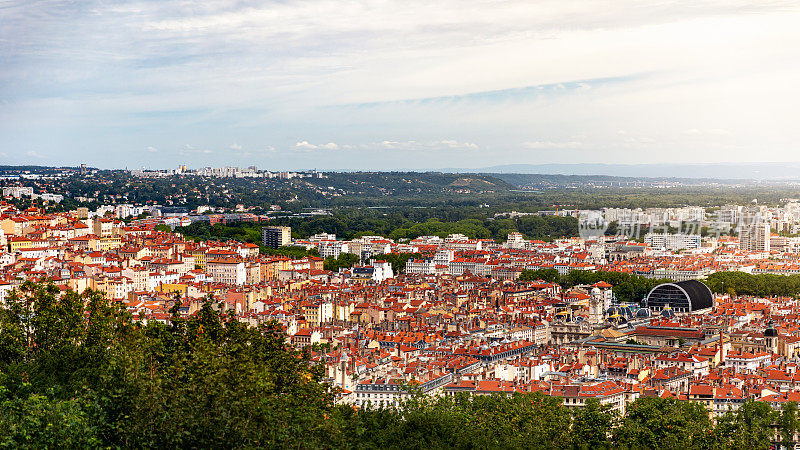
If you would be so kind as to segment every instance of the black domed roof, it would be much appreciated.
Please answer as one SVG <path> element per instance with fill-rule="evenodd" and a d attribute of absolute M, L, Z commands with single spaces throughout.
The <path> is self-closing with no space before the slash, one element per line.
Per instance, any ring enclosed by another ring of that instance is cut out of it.
<path fill-rule="evenodd" d="M 690 312 L 711 308 L 713 305 L 713 296 L 709 288 L 702 282 L 695 280 L 688 280 L 674 283 L 664 283 L 657 286 L 651 290 L 647 297 L 647 305 L 651 308 L 664 308 L 667 304 L 679 310 L 677 311 Z"/>
<path fill-rule="evenodd" d="M 676 283 L 674 283 L 689 294 L 692 304 L 692 310 L 699 310 L 713 307 L 713 296 L 711 290 L 702 282 L 695 280 L 687 280 Z"/>

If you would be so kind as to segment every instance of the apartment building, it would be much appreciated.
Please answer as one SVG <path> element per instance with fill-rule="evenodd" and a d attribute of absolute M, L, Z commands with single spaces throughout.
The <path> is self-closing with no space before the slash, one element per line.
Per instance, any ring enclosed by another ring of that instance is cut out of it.
<path fill-rule="evenodd" d="M 701 248 L 701 236 L 698 234 L 679 234 L 657 233 L 649 233 L 644 238 L 645 243 L 652 248 L 657 249 L 676 250 Z"/>
<path fill-rule="evenodd" d="M 207 272 L 212 278 L 214 282 L 221 283 L 239 285 L 245 284 L 247 277 L 247 272 L 244 261 L 238 258 L 218 258 L 207 261 Z"/>
<path fill-rule="evenodd" d="M 278 248 L 284 246 L 289 245 L 291 241 L 291 227 L 285 226 L 269 226 L 262 228 L 262 244 L 269 248 Z"/>

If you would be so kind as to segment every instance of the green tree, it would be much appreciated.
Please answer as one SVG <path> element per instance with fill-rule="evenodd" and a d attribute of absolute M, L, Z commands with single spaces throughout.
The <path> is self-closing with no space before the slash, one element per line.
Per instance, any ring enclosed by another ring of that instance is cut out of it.
<path fill-rule="evenodd" d="M 135 323 L 129 313 L 108 303 L 100 294 L 89 291 L 80 295 L 70 291 L 63 293 L 52 285 L 26 283 L 0 307 L 0 403 L 0 425 L 7 431 L 0 441 L 12 446 L 50 447 L 59 440 L 67 447 L 107 446 L 118 447 L 295 447 L 299 444 L 322 447 L 328 433 L 325 417 L 333 410 L 333 392 L 323 380 L 324 366 L 312 364 L 309 353 L 287 348 L 282 328 L 275 322 L 254 328 L 227 317 L 209 297 L 195 316 L 183 319 L 179 313 L 180 302 L 173 302 L 171 324 Z"/>
<path fill-rule="evenodd" d="M 570 436 L 573 448 L 582 449 L 601 449 L 610 448 L 611 445 L 610 438 L 615 419 L 614 415 L 609 407 L 601 405 L 599 401 L 595 399 L 589 399 L 583 408 L 578 408 L 573 411 L 573 422 Z"/>
<path fill-rule="evenodd" d="M 773 426 L 778 420 L 778 414 L 772 410 L 766 402 L 748 400 L 735 411 L 730 411 L 719 419 L 714 433 L 717 444 L 726 446 L 732 449 L 758 449 L 769 448 L 774 436 L 774 430 Z"/>
<path fill-rule="evenodd" d="M 37 449 L 46 448 L 92 448 L 102 446 L 102 441 L 98 433 L 97 423 L 99 415 L 95 404 L 80 399 L 61 400 L 38 394 L 31 394 L 20 398 L 7 398 L 0 400 L 0 427 L 3 431 L 0 435 L 0 447 L 7 448 Z M 0 398 L 7 397 L 8 391 L 0 384 Z"/>
<path fill-rule="evenodd" d="M 340 269 L 346 269 L 351 267 L 356 264 L 360 261 L 360 257 L 354 254 L 350 253 L 341 253 L 338 257 L 334 258 L 333 256 L 326 257 L 323 262 L 323 266 L 325 270 L 336 271 Z"/>
<path fill-rule="evenodd" d="M 678 449 L 683 448 L 695 448 L 704 446 L 712 430 L 712 424 L 704 406 L 695 402 L 684 402 L 673 399 L 649 398 L 639 398 L 628 407 L 627 413 L 613 433 L 613 442 L 615 447 L 631 449 L 648 448 Z"/>
<path fill-rule="evenodd" d="M 783 405 L 778 422 L 780 427 L 781 439 L 781 445 L 787 448 L 794 448 L 795 442 L 795 436 L 800 428 L 800 422 L 798 422 L 798 406 L 796 402 L 788 402 Z"/>
<path fill-rule="evenodd" d="M 373 256 L 373 259 L 378 260 L 384 260 L 390 263 L 395 274 L 404 273 L 408 261 L 410 260 L 422 258 L 423 255 L 416 253 L 391 253 L 387 254 L 380 254 Z"/>
<path fill-rule="evenodd" d="M 542 280 L 551 283 L 559 283 L 561 279 L 560 273 L 555 269 L 547 268 L 549 269 L 540 269 L 534 270 L 526 269 L 522 271 L 520 275 L 519 280 L 524 281 L 531 281 Z"/>

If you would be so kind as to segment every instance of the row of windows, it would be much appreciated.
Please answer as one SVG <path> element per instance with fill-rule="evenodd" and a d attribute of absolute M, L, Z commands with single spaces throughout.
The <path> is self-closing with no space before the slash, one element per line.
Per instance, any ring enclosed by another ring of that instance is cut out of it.
<path fill-rule="evenodd" d="M 389 394 L 377 393 L 373 395 L 374 394 L 366 393 L 362 393 L 356 392 L 357 399 L 358 398 L 375 398 L 379 399 L 386 398 L 394 398 L 395 394 Z"/>
<path fill-rule="evenodd" d="M 384 391 L 388 390 L 395 391 L 402 389 L 400 385 L 371 385 L 368 384 L 364 385 L 359 385 L 358 389 L 363 391 L 364 390 L 380 390 Z"/>

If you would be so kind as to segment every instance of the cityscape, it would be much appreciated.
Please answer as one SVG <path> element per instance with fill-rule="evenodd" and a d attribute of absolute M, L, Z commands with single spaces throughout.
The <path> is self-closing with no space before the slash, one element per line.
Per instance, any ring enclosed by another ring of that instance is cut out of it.
<path fill-rule="evenodd" d="M 522 225 L 531 220 L 565 220 L 568 224 L 561 237 L 538 239 L 516 230 L 498 239 L 442 231 L 399 238 L 365 234 L 350 238 L 338 238 L 334 229 L 307 235 L 290 225 L 312 221 L 315 215 L 292 216 L 229 211 L 216 213 L 208 204 L 190 211 L 156 204 L 119 202 L 63 209 L 64 194 L 36 192 L 45 187 L 39 177 L 8 177 L 3 181 L 0 301 L 8 306 L 33 284 L 52 284 L 59 292 L 92 293 L 147 326 L 174 326 L 175 320 L 190 320 L 210 306 L 220 315 L 255 329 L 274 323 L 284 335 L 286 345 L 306 353 L 337 406 L 368 409 L 400 408 L 416 396 L 446 399 L 467 396 L 544 394 L 566 409 L 596 407 L 611 417 L 623 418 L 644 399 L 667 399 L 701 405 L 710 423 L 717 423 L 754 401 L 781 417 L 786 405 L 800 399 L 795 380 L 796 361 L 800 353 L 796 297 L 800 292 L 800 202 L 790 197 L 775 205 L 760 204 L 639 208 L 574 209 L 567 204 L 530 212 L 486 212 L 488 222 L 512 221 Z M 179 184 L 191 181 L 191 177 L 236 179 L 242 171 L 209 169 L 188 175 L 186 170 L 158 175 Z M 249 239 L 202 238 L 199 231 L 243 227 L 256 231 Z M 777 440 L 780 429 L 769 428 L 769 439 Z M 87 177 L 87 169 L 63 177 Z M 342 212 L 333 210 L 316 217 L 334 217 Z M 94 170 L 92 177 L 108 176 Z"/>
<path fill-rule="evenodd" d="M 800 99 L 800 6 L 790 1 L 611 2 L 353 1 L 30 2 L 9 0 L 0 8 L 0 101 L 0 447 L 16 448 L 715 449 L 800 449 L 800 171 L 796 107 Z"/>

